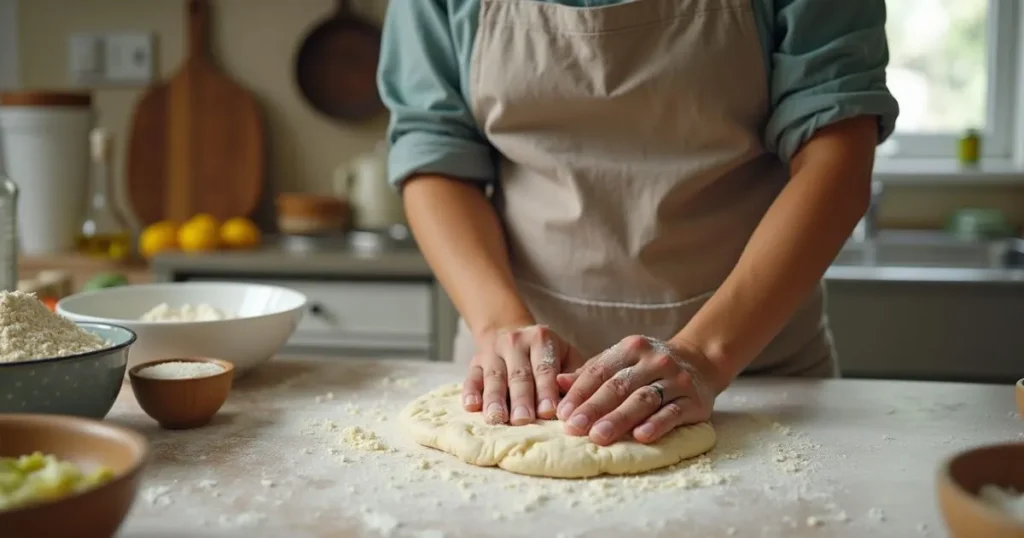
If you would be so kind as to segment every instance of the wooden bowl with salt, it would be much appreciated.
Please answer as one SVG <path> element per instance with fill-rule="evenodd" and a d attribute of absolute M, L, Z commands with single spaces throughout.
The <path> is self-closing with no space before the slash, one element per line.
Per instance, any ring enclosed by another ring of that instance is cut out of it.
<path fill-rule="evenodd" d="M 208 424 L 225 402 L 231 389 L 234 373 L 234 366 L 230 361 L 201 357 L 163 359 L 139 364 L 131 368 L 128 373 L 133 392 L 141 408 L 165 429 L 188 429 L 200 427 Z"/>

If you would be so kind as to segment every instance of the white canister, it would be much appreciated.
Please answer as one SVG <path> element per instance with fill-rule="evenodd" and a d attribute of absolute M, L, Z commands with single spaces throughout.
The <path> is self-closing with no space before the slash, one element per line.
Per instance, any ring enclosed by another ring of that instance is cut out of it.
<path fill-rule="evenodd" d="M 36 255 L 64 252 L 74 249 L 81 224 L 90 182 L 89 134 L 94 124 L 91 95 L 86 93 L 14 92 L 0 94 L 0 167 L 19 188 L 18 228 L 20 249 L 23 254 Z"/>
<path fill-rule="evenodd" d="M 380 143 L 374 151 L 357 157 L 349 164 L 338 167 L 334 175 L 334 184 L 337 195 L 348 199 L 353 211 L 355 228 L 362 230 L 383 230 L 395 224 L 406 224 L 402 201 L 396 190 L 389 185 L 387 175 L 387 147 Z"/>

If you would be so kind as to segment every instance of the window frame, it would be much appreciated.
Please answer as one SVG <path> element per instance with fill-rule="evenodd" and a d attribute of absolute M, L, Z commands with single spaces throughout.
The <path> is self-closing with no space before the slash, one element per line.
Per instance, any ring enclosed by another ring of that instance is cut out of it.
<path fill-rule="evenodd" d="M 1019 121 L 1021 102 L 1017 95 L 1018 81 L 1018 72 L 1024 73 L 1020 66 L 1024 37 L 1021 32 L 1024 12 L 1017 0 L 988 0 L 988 16 L 986 30 L 986 67 L 988 78 L 986 101 L 986 124 L 982 134 L 982 159 L 1009 160 L 1024 148 L 1023 141 L 1017 139 L 1024 135 L 1018 125 L 1024 122 Z M 956 142 L 961 133 L 907 134 L 896 132 L 879 148 L 878 157 L 883 160 L 928 159 L 951 159 L 956 157 Z"/>

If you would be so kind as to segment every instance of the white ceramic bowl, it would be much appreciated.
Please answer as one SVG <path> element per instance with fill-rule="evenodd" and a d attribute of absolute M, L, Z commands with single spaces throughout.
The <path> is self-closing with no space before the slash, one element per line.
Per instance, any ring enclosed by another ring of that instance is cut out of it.
<path fill-rule="evenodd" d="M 274 356 L 293 333 L 302 315 L 307 300 L 303 294 L 287 288 L 265 285 L 225 282 L 184 282 L 124 286 L 76 294 L 59 300 L 56 312 L 78 322 L 100 322 L 123 326 L 135 332 L 138 338 L 129 353 L 128 367 L 152 360 L 201 356 L 227 360 L 234 363 L 237 378 Z M 204 303 L 236 316 L 232 319 L 194 322 L 142 322 L 138 318 L 162 302 L 177 309 L 186 304 L 198 305 Z"/>

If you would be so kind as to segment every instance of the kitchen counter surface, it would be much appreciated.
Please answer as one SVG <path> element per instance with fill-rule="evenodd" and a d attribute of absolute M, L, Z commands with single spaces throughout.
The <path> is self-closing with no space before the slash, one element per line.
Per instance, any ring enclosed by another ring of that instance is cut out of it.
<path fill-rule="evenodd" d="M 670 470 L 632 478 L 601 478 L 577 481 L 538 479 L 464 465 L 441 453 L 410 444 L 403 438 L 396 415 L 409 400 L 443 383 L 456 382 L 462 372 L 454 365 L 392 360 L 278 359 L 238 381 L 230 399 L 211 425 L 191 431 L 162 431 L 139 410 L 127 385 L 107 420 L 139 429 L 151 439 L 153 452 L 141 493 L 120 536 L 126 538 L 215 537 L 319 537 L 596 536 L 647 535 L 714 537 L 741 536 L 777 537 L 945 536 L 936 506 L 933 479 L 937 463 L 959 449 L 978 444 L 1024 438 L 1024 423 L 1015 415 L 1013 386 L 846 380 L 740 380 L 720 398 L 714 419 L 720 442 L 708 456 Z M 351 439 L 361 436 L 379 436 L 376 450 Z"/>
<path fill-rule="evenodd" d="M 256 251 L 224 252 L 196 255 L 181 253 L 169 253 L 156 257 L 151 264 L 153 272 L 160 278 L 172 273 L 204 273 L 316 277 L 359 276 L 375 276 L 401 278 L 432 279 L 432 272 L 420 252 L 413 248 L 390 250 L 373 253 L 364 253 L 341 249 L 334 251 L 290 252 L 272 244 Z"/>
<path fill-rule="evenodd" d="M 366 254 L 345 250 L 300 253 L 288 252 L 274 245 L 252 252 L 221 252 L 199 255 L 173 253 L 159 256 L 152 263 L 152 270 L 158 279 L 168 279 L 168 274 L 193 273 L 236 275 L 282 275 L 311 277 L 342 277 L 346 276 L 433 279 L 432 271 L 419 251 L 413 248 Z M 922 267 L 900 267 L 836 264 L 829 268 L 825 276 L 826 281 L 859 282 L 961 283 L 970 284 L 1024 284 L 1024 269 L 1001 269 Z"/>

